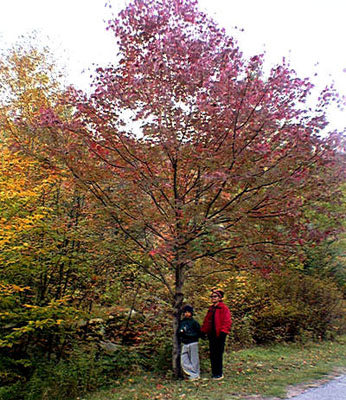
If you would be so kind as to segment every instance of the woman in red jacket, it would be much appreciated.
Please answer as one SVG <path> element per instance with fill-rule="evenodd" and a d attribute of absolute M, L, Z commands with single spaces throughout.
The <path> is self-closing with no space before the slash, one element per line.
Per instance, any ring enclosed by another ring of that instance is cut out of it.
<path fill-rule="evenodd" d="M 209 308 L 204 320 L 201 330 L 201 332 L 208 335 L 209 341 L 210 359 L 213 379 L 218 380 L 223 379 L 223 356 L 226 336 L 230 331 L 232 322 L 230 310 L 228 308 L 222 301 L 224 294 L 222 290 L 212 290 L 211 297 L 212 304 Z"/>

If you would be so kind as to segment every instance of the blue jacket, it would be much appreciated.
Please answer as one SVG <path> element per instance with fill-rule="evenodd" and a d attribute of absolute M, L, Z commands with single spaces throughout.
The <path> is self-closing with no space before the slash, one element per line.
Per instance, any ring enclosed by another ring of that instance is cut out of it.
<path fill-rule="evenodd" d="M 192 343 L 197 342 L 200 336 L 200 326 L 198 322 L 192 318 L 184 318 L 180 323 L 178 331 L 178 335 L 180 339 L 183 344 L 188 344 Z"/>

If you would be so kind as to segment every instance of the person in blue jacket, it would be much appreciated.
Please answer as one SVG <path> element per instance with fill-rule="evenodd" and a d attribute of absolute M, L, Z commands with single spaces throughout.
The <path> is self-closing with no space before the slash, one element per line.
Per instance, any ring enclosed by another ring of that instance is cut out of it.
<path fill-rule="evenodd" d="M 198 342 L 200 335 L 200 326 L 198 322 L 193 318 L 193 306 L 186 305 L 182 310 L 183 319 L 181 320 L 178 331 L 178 335 L 181 343 L 181 365 L 184 372 L 187 376 L 189 380 L 198 380 L 200 377 L 200 370 L 199 353 Z"/>

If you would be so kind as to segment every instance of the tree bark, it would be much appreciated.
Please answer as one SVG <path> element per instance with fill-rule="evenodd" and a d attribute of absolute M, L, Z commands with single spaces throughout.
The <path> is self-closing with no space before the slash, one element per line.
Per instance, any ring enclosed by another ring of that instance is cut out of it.
<path fill-rule="evenodd" d="M 183 377 L 180 360 L 181 347 L 179 342 L 178 335 L 178 331 L 180 320 L 180 313 L 184 297 L 182 290 L 183 290 L 184 280 L 184 269 L 183 265 L 177 265 L 176 270 L 175 293 L 174 305 L 173 318 L 173 335 L 172 364 L 173 374 L 176 379 L 179 379 Z"/>

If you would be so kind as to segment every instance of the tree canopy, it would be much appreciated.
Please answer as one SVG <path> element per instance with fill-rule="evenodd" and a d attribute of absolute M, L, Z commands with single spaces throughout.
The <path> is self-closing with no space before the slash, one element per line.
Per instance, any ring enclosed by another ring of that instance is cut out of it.
<path fill-rule="evenodd" d="M 108 26 L 115 36 L 119 50 L 117 65 L 97 68 L 91 96 L 71 88 L 50 100 L 48 95 L 28 117 L 23 113 L 9 119 L 14 126 L 27 128 L 24 136 L 16 140 L 29 148 L 34 138 L 45 144 L 40 149 L 41 159 L 64 166 L 78 182 L 78 186 L 92 193 L 109 217 L 118 240 L 123 243 L 128 261 L 161 283 L 170 299 L 174 315 L 173 327 L 176 332 L 181 307 L 184 300 L 184 285 L 197 261 L 211 267 L 227 264 L 236 269 L 255 268 L 265 272 L 277 269 L 290 258 L 302 256 L 303 244 L 324 237 L 323 224 L 313 225 L 305 211 L 307 207 L 324 206 L 314 200 L 323 193 L 330 202 L 337 200 L 338 187 L 343 178 L 342 165 L 336 158 L 342 136 L 336 133 L 327 134 L 326 108 L 335 98 L 332 89 L 325 88 L 313 110 L 307 104 L 312 85 L 309 79 L 300 79 L 285 61 L 265 73 L 263 55 L 256 55 L 248 59 L 243 56 L 234 38 L 199 10 L 196 0 L 134 0 Z M 174 368 L 177 374 L 178 344 L 174 336 L 173 356 Z M 23 105 L 30 104 L 36 93 L 24 91 Z"/>
<path fill-rule="evenodd" d="M 342 176 L 336 169 L 335 156 L 339 143 L 337 134 L 322 135 L 327 125 L 325 110 L 334 95 L 331 89 L 324 90 L 314 111 L 306 105 L 312 85 L 308 79 L 300 79 L 285 61 L 266 74 L 263 69 L 263 55 L 256 55 L 249 59 L 244 58 L 234 39 L 198 9 L 197 0 L 135 0 L 110 23 L 108 28 L 114 32 L 119 49 L 119 61 L 116 65 L 98 69 L 90 97 L 71 89 L 65 104 L 74 110 L 69 120 L 65 121 L 50 109 L 42 110 L 39 127 L 55 133 L 57 149 L 73 173 L 99 200 L 127 241 L 131 241 L 143 261 L 138 265 L 163 283 L 168 291 L 177 317 L 184 298 L 183 286 L 190 267 L 198 260 L 205 259 L 212 265 L 230 261 L 238 268 L 256 267 L 265 271 L 278 268 L 283 259 L 299 254 L 300 246 L 312 236 L 318 238 L 318 230 L 312 230 L 302 209 L 320 194 L 324 183 L 329 179 L 328 194 Z"/>

